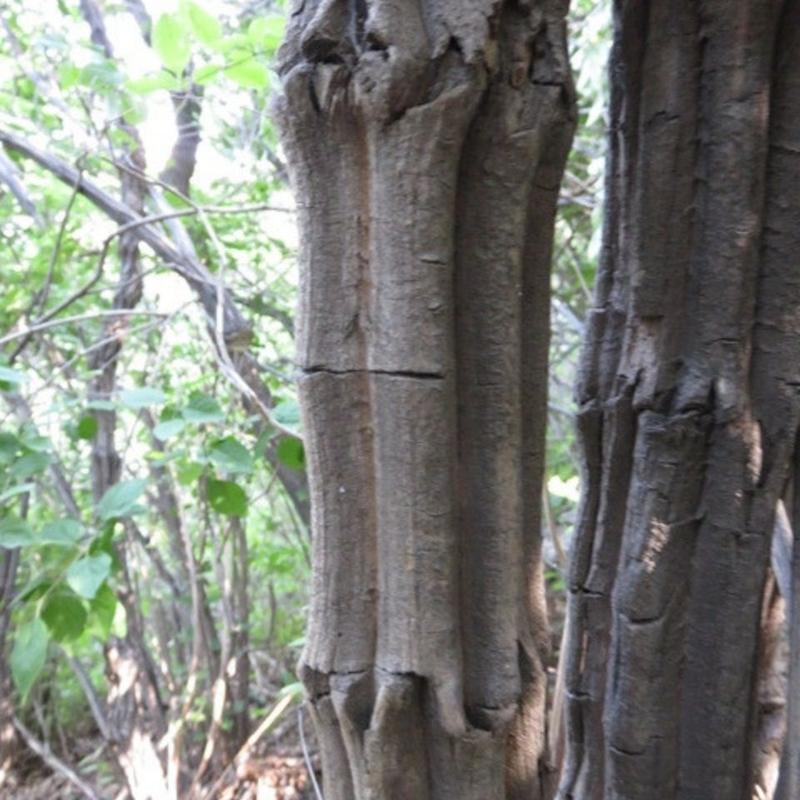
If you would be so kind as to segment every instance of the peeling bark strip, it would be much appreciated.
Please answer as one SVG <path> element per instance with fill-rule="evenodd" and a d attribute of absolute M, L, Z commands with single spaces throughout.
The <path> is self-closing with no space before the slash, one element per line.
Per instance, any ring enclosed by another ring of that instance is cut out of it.
<path fill-rule="evenodd" d="M 570 579 L 569 640 L 566 657 L 568 755 L 558 797 L 568 800 L 751 800 L 756 778 L 759 671 L 769 662 L 758 652 L 768 638 L 759 633 L 775 511 L 797 467 L 796 438 L 800 408 L 800 62 L 800 0 L 650 0 L 616 0 L 612 73 L 611 128 L 604 249 L 578 388 L 584 493 Z M 781 778 L 785 800 L 800 792 L 800 722 L 788 737 Z"/>
<path fill-rule="evenodd" d="M 550 257 L 557 193 L 573 127 L 572 90 L 566 55 L 563 0 L 297 0 L 279 66 L 285 92 L 278 109 L 299 209 L 302 238 L 298 355 L 313 511 L 314 549 L 313 599 L 302 669 L 322 747 L 326 800 L 537 800 L 548 780 L 544 730 L 546 624 L 539 537 L 547 362 Z"/>

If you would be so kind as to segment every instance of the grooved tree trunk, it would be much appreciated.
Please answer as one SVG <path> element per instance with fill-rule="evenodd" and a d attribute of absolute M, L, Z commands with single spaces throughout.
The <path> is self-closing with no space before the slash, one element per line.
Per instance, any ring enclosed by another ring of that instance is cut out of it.
<path fill-rule="evenodd" d="M 612 63 L 611 146 L 604 251 L 578 389 L 584 493 L 570 579 L 570 638 L 567 655 L 567 761 L 560 789 L 562 800 L 750 800 L 754 795 L 754 754 L 761 637 L 759 630 L 776 505 L 784 497 L 796 531 L 800 528 L 791 482 L 796 458 L 800 374 L 800 0 L 616 0 Z M 789 732 L 782 770 L 781 800 L 798 799 L 798 695 L 790 692 Z"/>
<path fill-rule="evenodd" d="M 312 608 L 302 669 L 322 750 L 326 800 L 537 800 L 548 780 L 544 728 L 546 626 L 539 538 L 548 336 L 549 265 L 557 192 L 574 124 L 562 0 L 296 0 L 280 62 L 284 92 L 279 111 L 299 209 L 302 241 L 298 360 L 313 512 L 314 568 Z"/>

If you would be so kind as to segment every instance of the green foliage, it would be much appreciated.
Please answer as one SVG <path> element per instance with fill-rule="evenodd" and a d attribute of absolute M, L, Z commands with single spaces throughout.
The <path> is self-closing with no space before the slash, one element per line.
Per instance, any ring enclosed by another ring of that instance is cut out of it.
<path fill-rule="evenodd" d="M 49 638 L 47 628 L 40 618 L 35 618 L 19 626 L 16 632 L 14 645 L 9 658 L 9 663 L 13 680 L 23 701 L 25 701 L 31 688 L 41 673 L 46 661 Z"/>
<path fill-rule="evenodd" d="M 216 45 L 222 37 L 222 28 L 218 20 L 195 2 L 189 2 L 187 5 L 187 14 L 193 32 L 199 41 L 204 44 L 210 46 Z"/>
<path fill-rule="evenodd" d="M 172 14 L 163 14 L 157 21 L 153 29 L 152 38 L 153 47 L 165 67 L 179 76 L 188 62 L 191 55 L 191 44 L 188 37 L 188 32 L 182 23 L 182 19 L 178 15 Z"/>
<path fill-rule="evenodd" d="M 87 622 L 88 616 L 85 605 L 74 591 L 65 585 L 59 585 L 47 593 L 41 608 L 41 617 L 46 625 L 50 635 L 56 642 L 63 643 L 74 641 L 81 635 Z"/>
<path fill-rule="evenodd" d="M 305 468 L 305 455 L 302 441 L 294 437 L 286 437 L 280 441 L 277 450 L 277 454 L 282 463 L 292 469 L 300 470 Z"/>
<path fill-rule="evenodd" d="M 7 391 L 15 388 L 25 382 L 26 378 L 24 374 L 17 370 L 4 366 L 0 365 L 0 389 Z"/>
<path fill-rule="evenodd" d="M 230 54 L 230 62 L 223 72 L 225 76 L 245 88 L 260 89 L 266 88 L 269 83 L 269 74 L 265 65 L 255 60 L 247 50 L 232 50 Z"/>
<path fill-rule="evenodd" d="M 226 516 L 241 517 L 246 514 L 248 505 L 246 493 L 240 485 L 232 481 L 212 479 L 208 483 L 208 501 L 212 508 L 218 513 Z"/>
<path fill-rule="evenodd" d="M 12 516 L 8 516 L 0 520 L 0 547 L 10 549 L 25 546 L 33 542 L 33 533 L 29 524 L 24 520 L 19 519 Z"/>
<path fill-rule="evenodd" d="M 225 416 L 219 404 L 215 398 L 196 392 L 190 396 L 189 402 L 182 412 L 183 417 L 187 422 L 202 423 L 211 423 L 222 422 Z"/>
<path fill-rule="evenodd" d="M 117 609 L 118 601 L 116 596 L 107 583 L 102 583 L 90 601 L 91 621 L 95 628 L 94 633 L 102 642 L 107 639 L 111 631 Z"/>
<path fill-rule="evenodd" d="M 72 563 L 66 573 L 66 580 L 75 593 L 86 599 L 91 600 L 97 595 L 99 589 L 110 573 L 112 561 L 111 557 L 106 553 L 100 553 L 96 555 L 84 557 Z"/>
<path fill-rule="evenodd" d="M 120 403 L 127 408 L 136 410 L 165 404 L 166 400 L 164 392 L 159 389 L 153 388 L 140 388 L 121 391 L 119 395 Z"/>
<path fill-rule="evenodd" d="M 80 523 L 72 519 L 52 520 L 45 524 L 36 538 L 37 544 L 52 544 L 62 546 L 72 546 L 76 545 L 83 535 L 84 531 Z"/>
<path fill-rule="evenodd" d="M 209 453 L 211 461 L 220 469 L 229 473 L 250 473 L 253 469 L 253 458 L 249 451 L 231 435 L 222 439 L 212 442 Z"/>
<path fill-rule="evenodd" d="M 269 88 L 269 65 L 283 37 L 285 16 L 273 14 L 251 19 L 244 32 L 226 32 L 220 21 L 201 4 L 184 0 L 176 13 L 161 14 L 154 27 L 152 41 L 164 69 L 160 72 L 127 81 L 129 91 L 142 95 L 158 90 L 183 91 L 188 89 L 191 81 L 201 85 L 208 85 L 225 79 L 245 89 L 263 90 Z M 191 76 L 185 74 L 191 64 L 196 65 Z"/>
<path fill-rule="evenodd" d="M 276 423 L 289 432 L 299 436 L 301 431 L 301 423 L 299 406 L 296 401 L 290 400 L 286 400 L 277 404 L 272 411 L 272 416 Z"/>
<path fill-rule="evenodd" d="M 46 452 L 36 451 L 31 451 L 25 453 L 16 460 L 10 468 L 9 473 L 12 477 L 20 481 L 25 480 L 43 472 L 50 462 L 49 456 Z"/>
<path fill-rule="evenodd" d="M 90 413 L 81 417 L 76 428 L 76 437 L 85 440 L 92 440 L 97 433 L 99 428 L 99 424 L 96 417 Z"/>
<path fill-rule="evenodd" d="M 154 436 L 160 441 L 165 442 L 180 433 L 186 427 L 186 421 L 182 416 L 178 415 L 171 411 L 165 411 L 159 423 L 154 429 Z"/>
<path fill-rule="evenodd" d="M 97 505 L 97 515 L 101 520 L 106 521 L 127 516 L 134 512 L 137 508 L 137 502 L 146 489 L 146 481 L 142 479 L 134 479 L 120 482 L 108 489 Z"/>

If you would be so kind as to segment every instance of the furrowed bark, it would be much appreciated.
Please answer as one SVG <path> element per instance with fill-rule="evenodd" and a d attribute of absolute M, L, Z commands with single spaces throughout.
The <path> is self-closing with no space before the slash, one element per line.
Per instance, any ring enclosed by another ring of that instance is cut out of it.
<path fill-rule="evenodd" d="M 11 770 L 20 748 L 20 743 L 13 723 L 15 710 L 13 686 L 7 654 L 8 635 L 11 619 L 11 603 L 13 599 L 19 562 L 19 549 L 4 550 L 2 564 L 0 564 L 0 789 L 11 790 Z"/>
<path fill-rule="evenodd" d="M 750 800 L 757 775 L 752 748 L 759 704 L 757 686 L 768 661 L 758 653 L 768 640 L 760 632 L 776 506 L 786 491 L 800 410 L 798 380 L 800 283 L 796 276 L 800 198 L 800 80 L 800 3 L 795 0 L 749 0 L 733 5 L 712 0 L 640 3 L 618 0 L 615 5 L 610 144 L 604 248 L 578 387 L 584 492 L 570 578 L 570 639 L 566 650 L 568 757 L 558 796 L 564 800 Z"/>
<path fill-rule="evenodd" d="M 471 2 L 465 6 L 440 0 L 369 3 L 324 0 L 295 4 L 280 64 L 284 93 L 278 107 L 298 205 L 302 245 L 297 345 L 312 507 L 314 566 L 312 604 L 302 670 L 321 744 L 326 800 L 540 799 L 548 782 L 544 713 L 546 629 L 539 532 L 547 363 L 550 254 L 557 192 L 573 130 L 572 91 L 565 50 L 563 2 Z"/>

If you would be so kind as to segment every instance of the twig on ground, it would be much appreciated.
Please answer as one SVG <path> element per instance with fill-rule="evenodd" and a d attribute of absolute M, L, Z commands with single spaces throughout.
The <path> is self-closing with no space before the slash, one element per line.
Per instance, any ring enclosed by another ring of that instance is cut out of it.
<path fill-rule="evenodd" d="M 101 796 L 70 767 L 55 755 L 49 747 L 38 740 L 33 735 L 18 718 L 14 717 L 13 722 L 14 726 L 29 748 L 37 755 L 55 772 L 61 775 L 80 791 L 90 800 L 103 800 Z"/>

